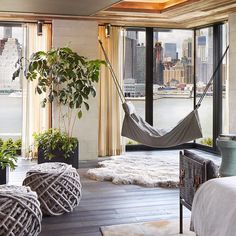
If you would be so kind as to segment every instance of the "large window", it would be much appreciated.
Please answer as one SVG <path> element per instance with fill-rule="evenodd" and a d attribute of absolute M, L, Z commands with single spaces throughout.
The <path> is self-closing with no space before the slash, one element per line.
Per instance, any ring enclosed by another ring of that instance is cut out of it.
<path fill-rule="evenodd" d="M 146 35 L 144 29 L 138 30 L 131 29 L 126 31 L 125 40 L 125 59 L 124 82 L 123 80 L 124 88 L 124 93 L 127 100 L 132 100 L 137 110 L 138 114 L 144 117 L 145 115 L 145 83 L 146 77 L 145 73 L 146 63 L 145 58 L 146 60 Z"/>
<path fill-rule="evenodd" d="M 22 122 L 22 88 L 21 79 L 18 78 L 14 81 L 12 81 L 12 76 L 15 69 L 15 64 L 18 59 L 22 56 L 24 45 L 24 29 L 22 26 L 18 25 L 13 26 L 9 25 L 0 26 L 0 106 L 1 110 L 0 119 L 0 138 L 6 139 L 10 137 L 13 138 L 20 138 L 21 134 Z"/>
<path fill-rule="evenodd" d="M 146 71 L 146 38 L 145 29 L 138 29 L 140 30 L 132 29 L 128 29 L 125 33 L 125 54 L 124 73 L 123 88 L 126 99 L 134 104 L 137 112 L 141 117 L 145 117 L 145 93 Z M 128 140 L 127 142 L 132 144 L 136 142 Z"/>
<path fill-rule="evenodd" d="M 228 115 L 227 98 L 226 93 L 227 95 L 228 85 L 228 73 L 227 64 L 228 54 L 223 61 L 222 68 L 222 133 L 229 133 L 229 126 Z M 227 23 L 223 25 L 222 32 L 222 36 L 223 52 L 225 51 L 229 43 L 228 40 L 228 25 Z"/>
<path fill-rule="evenodd" d="M 169 129 L 174 126 L 189 113 L 193 110 L 193 88 L 194 84 L 193 75 L 193 30 L 172 30 L 154 29 L 153 39 L 153 52 L 154 56 L 153 69 L 153 126 L 163 129 Z"/>
<path fill-rule="evenodd" d="M 198 101 L 211 77 L 213 72 L 213 27 L 208 27 L 200 30 L 196 30 L 196 44 L 195 49 L 196 47 L 195 64 L 196 72 L 195 76 L 196 80 L 196 100 Z M 203 134 L 203 138 L 197 140 L 198 143 L 205 145 L 212 146 L 213 144 L 212 139 L 213 141 L 213 85 L 211 85 L 207 92 L 207 93 L 199 109 L 199 115 L 201 123 Z"/>
<path fill-rule="evenodd" d="M 125 41 L 124 91 L 127 98 L 133 101 L 138 113 L 148 122 L 155 127 L 163 129 L 170 129 L 173 127 L 190 112 L 194 109 L 214 71 L 227 45 L 227 25 L 217 24 L 212 26 L 195 30 L 166 29 L 154 28 L 139 29 L 137 28 L 127 29 Z M 227 77 L 227 61 L 225 58 L 220 68 L 216 73 L 214 81 L 208 90 L 199 110 L 200 121 L 202 126 L 203 138 L 194 141 L 189 144 L 195 147 L 208 147 L 216 149 L 216 145 L 215 140 L 220 133 L 225 130 L 225 124 L 227 120 L 227 108 L 225 104 Z"/>

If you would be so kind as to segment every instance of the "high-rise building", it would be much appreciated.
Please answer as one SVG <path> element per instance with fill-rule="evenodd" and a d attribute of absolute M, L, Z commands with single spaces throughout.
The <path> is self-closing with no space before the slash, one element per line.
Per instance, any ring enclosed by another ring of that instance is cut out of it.
<path fill-rule="evenodd" d="M 193 65 L 189 63 L 187 64 L 184 63 L 183 65 L 184 67 L 184 83 L 188 84 L 192 84 L 194 83 L 193 72 Z"/>
<path fill-rule="evenodd" d="M 18 78 L 14 81 L 12 81 L 12 76 L 16 69 L 15 64 L 20 57 L 21 53 L 21 49 L 18 41 L 14 38 L 9 38 L 7 39 L 3 39 L 0 44 L 1 48 L 0 53 L 1 51 L 0 60 L 0 89 L 3 90 L 19 90 L 21 87 L 20 79 Z"/>
<path fill-rule="evenodd" d="M 124 75 L 124 79 L 134 79 L 136 83 L 144 83 L 145 81 L 145 58 L 146 47 L 141 43 L 140 45 L 139 40 L 139 32 L 135 31 L 127 31 L 125 49 L 125 62 Z"/>
<path fill-rule="evenodd" d="M 205 62 L 207 61 L 206 50 L 206 36 L 198 36 L 197 39 L 198 52 L 199 52 L 198 54 L 201 61 L 201 62 Z"/>
<path fill-rule="evenodd" d="M 146 67 L 145 69 L 146 61 L 146 47 L 143 45 L 139 45 L 141 46 L 136 46 L 136 60 L 134 68 L 134 77 L 136 81 L 136 83 L 145 83 L 145 75 Z"/>
<path fill-rule="evenodd" d="M 7 26 L 3 27 L 3 37 L 4 39 L 11 38 L 12 38 L 12 27 L 8 27 Z"/>
<path fill-rule="evenodd" d="M 135 38 L 132 37 L 134 36 L 129 34 L 129 38 L 127 34 L 125 46 L 125 55 L 124 72 L 124 79 L 128 79 L 133 78 L 134 80 L 134 69 L 136 62 L 136 52 L 137 42 Z M 133 33 L 135 32 L 130 32 Z M 128 31 L 127 33 L 129 33 Z"/>
<path fill-rule="evenodd" d="M 170 57 L 172 61 L 173 60 L 175 60 L 178 58 L 176 57 L 177 53 L 176 55 L 177 50 L 176 43 L 165 43 L 164 46 L 164 57 L 166 58 Z"/>
<path fill-rule="evenodd" d="M 184 69 L 184 75 L 185 83 L 188 84 L 193 84 L 193 73 L 192 56 L 193 58 L 192 52 L 192 48 L 193 46 L 192 42 L 192 38 L 187 38 L 189 39 L 185 39 L 182 44 L 182 61 Z"/>
<path fill-rule="evenodd" d="M 187 38 L 189 39 L 185 39 L 182 44 L 182 58 L 187 59 L 187 61 L 191 60 L 192 58 L 192 38 Z"/>
<path fill-rule="evenodd" d="M 204 35 L 197 35 L 197 47 L 196 70 L 197 81 L 204 82 L 202 83 L 207 84 L 212 75 L 213 69 L 213 29 L 211 26 L 210 28 L 203 32 L 201 33 Z"/>
<path fill-rule="evenodd" d="M 154 84 L 163 85 L 164 81 L 163 80 L 163 73 L 164 69 L 163 60 L 163 48 L 161 43 L 160 42 L 156 42 L 154 49 L 154 59 L 153 64 L 154 62 L 153 75 L 153 82 Z"/>

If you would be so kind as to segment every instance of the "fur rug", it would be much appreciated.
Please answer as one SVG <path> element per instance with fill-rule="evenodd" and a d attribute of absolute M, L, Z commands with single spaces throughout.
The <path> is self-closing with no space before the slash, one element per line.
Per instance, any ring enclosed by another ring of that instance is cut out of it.
<path fill-rule="evenodd" d="M 101 181 L 110 181 L 116 184 L 134 184 L 149 187 L 168 187 L 174 188 L 178 187 L 179 177 L 179 161 L 178 152 L 176 152 L 176 155 L 168 155 L 164 152 L 159 152 L 157 156 L 142 155 L 138 156 L 138 155 L 131 154 L 120 156 L 116 156 L 104 161 L 99 162 L 99 168 L 92 169 L 88 170 L 87 175 L 90 179 Z"/>
<path fill-rule="evenodd" d="M 164 220 L 166 221 L 151 222 L 127 224 L 122 225 L 104 226 L 100 228 L 103 236 L 125 236 L 123 235 L 130 236 L 175 236 L 179 235 L 186 236 L 195 236 L 196 234 L 192 232 L 189 231 L 189 219 L 184 225 L 184 232 L 183 234 L 179 234 L 179 221 L 172 221 Z"/>

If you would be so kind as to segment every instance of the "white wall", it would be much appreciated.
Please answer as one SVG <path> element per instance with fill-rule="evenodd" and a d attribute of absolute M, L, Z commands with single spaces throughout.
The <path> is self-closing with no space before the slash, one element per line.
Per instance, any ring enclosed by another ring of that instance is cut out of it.
<path fill-rule="evenodd" d="M 98 56 L 98 45 L 97 41 L 98 35 L 98 26 L 97 22 L 87 21 L 57 20 L 53 20 L 52 24 L 53 38 L 53 47 L 61 47 L 68 46 L 79 53 L 79 54 L 87 57 L 91 59 L 96 59 Z M 75 128 L 73 132 L 73 136 L 78 137 L 80 146 L 79 157 L 80 160 L 96 160 L 98 155 L 97 151 L 98 149 L 98 93 L 96 98 L 91 98 L 89 102 L 90 108 L 88 112 L 84 111 L 82 119 L 80 119 Z M 54 106 L 54 111 L 53 126 L 57 128 L 57 121 L 56 117 L 57 111 Z"/>
<path fill-rule="evenodd" d="M 228 99 L 229 119 L 229 133 L 233 133 L 236 134 L 236 13 L 234 13 L 229 16 L 229 43 L 230 47 L 229 52 L 229 73 L 228 92 Z"/>

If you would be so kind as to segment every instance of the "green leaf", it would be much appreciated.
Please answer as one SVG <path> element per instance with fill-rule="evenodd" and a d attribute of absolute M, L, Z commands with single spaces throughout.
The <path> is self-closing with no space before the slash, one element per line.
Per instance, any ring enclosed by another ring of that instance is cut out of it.
<path fill-rule="evenodd" d="M 36 90 L 38 94 L 42 94 L 42 91 L 37 85 Z"/>
<path fill-rule="evenodd" d="M 89 104 L 85 102 L 84 103 L 86 110 L 89 110 Z"/>
<path fill-rule="evenodd" d="M 13 74 L 12 78 L 13 82 L 18 76 L 19 78 L 20 70 L 20 66 Z"/>
<path fill-rule="evenodd" d="M 80 118 L 81 120 L 82 115 L 82 111 L 80 110 L 77 115 L 79 120 Z"/>
<path fill-rule="evenodd" d="M 96 89 L 93 87 L 89 88 L 91 89 L 91 93 L 94 98 L 96 95 Z"/>
<path fill-rule="evenodd" d="M 74 102 L 72 101 L 69 103 L 69 106 L 72 110 L 74 107 Z"/>

